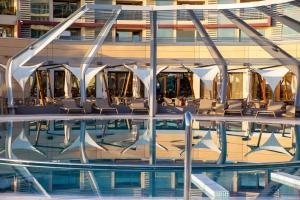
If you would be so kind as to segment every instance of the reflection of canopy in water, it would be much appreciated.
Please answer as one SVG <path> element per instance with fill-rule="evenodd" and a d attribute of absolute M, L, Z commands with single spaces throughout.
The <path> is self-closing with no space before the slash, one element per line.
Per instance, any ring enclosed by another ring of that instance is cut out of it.
<path fill-rule="evenodd" d="M 42 193 L 45 197 L 49 198 L 51 197 L 39 182 L 31 173 L 26 167 L 18 166 L 12 166 L 12 168 L 16 170 L 24 179 L 25 180 L 31 183 L 36 190 Z M 12 140 L 12 132 L 13 128 L 12 121 L 9 125 L 8 133 L 6 137 L 7 137 L 5 145 L 6 156 L 9 160 L 10 159 L 18 160 L 18 157 L 12 152 L 13 144 L 11 144 Z M 21 142 L 18 144 L 26 144 L 28 147 L 32 144 L 28 145 L 27 142 L 29 143 L 28 139 L 25 136 L 24 135 L 24 128 L 23 128 L 19 136 L 20 137 L 21 135 L 22 141 L 24 138 L 25 137 L 26 138 L 24 141 L 26 142 Z M 17 140 L 18 142 L 18 137 L 15 141 Z M 28 148 L 31 149 L 33 148 Z"/>
<path fill-rule="evenodd" d="M 86 133 L 85 136 L 85 146 L 88 147 L 94 147 L 101 150 L 107 151 L 107 149 L 105 147 L 98 144 L 93 140 L 89 133 Z M 75 149 L 80 147 L 80 137 L 78 137 L 71 145 L 64 149 L 61 153 L 63 153 L 70 150 Z"/>
<path fill-rule="evenodd" d="M 150 136 L 148 128 L 147 128 L 142 135 L 137 134 L 135 142 L 129 146 L 125 148 L 121 151 L 122 154 L 128 151 L 129 149 L 137 147 L 137 146 L 150 144 L 151 137 Z M 168 149 L 164 146 L 156 142 L 156 146 L 160 148 L 165 151 L 168 151 Z"/>
<path fill-rule="evenodd" d="M 21 132 L 19 135 L 14 141 L 12 144 L 12 149 L 17 149 L 33 151 L 41 155 L 46 157 L 46 155 L 42 152 L 40 151 L 31 144 L 25 134 L 23 128 Z"/>
<path fill-rule="evenodd" d="M 262 145 L 253 149 L 244 155 L 247 156 L 255 152 L 264 150 L 269 151 L 275 152 L 288 155 L 291 156 L 291 155 L 286 149 L 282 147 L 276 138 L 274 133 L 273 132 L 266 142 Z"/>
<path fill-rule="evenodd" d="M 206 134 L 198 143 L 193 146 L 193 148 L 198 149 L 209 149 L 216 152 L 220 153 L 221 152 L 219 148 L 217 146 L 212 139 L 211 131 L 209 130 Z"/>

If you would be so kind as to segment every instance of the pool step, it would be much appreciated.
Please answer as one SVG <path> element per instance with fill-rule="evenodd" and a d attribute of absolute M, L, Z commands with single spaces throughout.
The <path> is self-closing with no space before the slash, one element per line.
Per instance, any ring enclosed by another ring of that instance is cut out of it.
<path fill-rule="evenodd" d="M 202 174 L 192 174 L 191 177 L 192 183 L 194 184 L 210 198 L 213 199 L 228 199 L 229 197 L 229 192 L 223 187 L 206 176 Z"/>
<path fill-rule="evenodd" d="M 282 184 L 287 185 L 294 188 L 299 189 L 300 189 L 300 177 L 298 176 L 297 176 L 282 172 L 272 172 L 271 175 L 271 180 Z"/>

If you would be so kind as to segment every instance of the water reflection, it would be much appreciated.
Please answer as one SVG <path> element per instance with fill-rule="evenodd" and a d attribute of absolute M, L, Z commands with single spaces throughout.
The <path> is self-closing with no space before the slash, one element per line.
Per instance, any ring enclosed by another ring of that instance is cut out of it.
<path fill-rule="evenodd" d="M 5 137 L 0 137 L 0 149 L 11 149 L 19 159 L 58 162 L 82 162 L 81 157 L 83 154 L 81 146 L 84 140 L 84 150 L 85 154 L 92 162 L 101 163 L 147 163 L 151 164 L 160 163 L 183 163 L 184 141 L 184 124 L 179 120 L 174 121 L 170 120 L 126 120 L 102 120 L 84 121 L 50 121 L 18 122 L 11 122 L 13 129 L 9 128 L 9 124 L 2 124 L 1 136 L 7 135 L 11 132 L 11 142 L 5 142 Z M 232 163 L 285 162 L 295 159 L 299 160 L 299 152 L 297 151 L 299 146 L 298 126 L 285 125 L 279 124 L 267 124 L 244 122 L 229 122 L 195 121 L 193 124 L 193 163 L 215 163 L 219 164 Z M 10 152 L 6 152 L 6 157 L 11 157 Z M 83 128 L 85 130 L 84 139 L 82 135 Z M 3 152 L 0 156 L 4 157 Z"/>

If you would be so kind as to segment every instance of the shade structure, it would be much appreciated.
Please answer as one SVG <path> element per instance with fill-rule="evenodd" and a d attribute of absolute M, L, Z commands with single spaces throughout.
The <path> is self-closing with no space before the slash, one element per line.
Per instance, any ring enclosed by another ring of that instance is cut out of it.
<path fill-rule="evenodd" d="M 214 65 L 214 66 L 199 68 L 189 68 L 192 72 L 202 80 L 209 89 L 212 89 L 213 81 L 216 76 L 219 72 L 219 69 L 217 65 Z"/>
<path fill-rule="evenodd" d="M 2 64 L 0 64 L 0 69 L 6 70 L 6 66 Z"/>
<path fill-rule="evenodd" d="M 133 66 L 135 67 L 131 67 L 125 64 L 124 63 L 124 67 L 125 67 L 134 73 L 143 83 L 146 89 L 149 91 L 150 85 L 150 70 L 152 69 L 147 68 L 143 68 L 139 67 L 136 65 Z M 157 76 L 160 72 L 161 72 L 167 68 L 168 68 L 168 66 L 164 66 L 164 67 L 159 68 L 156 73 Z"/>
<path fill-rule="evenodd" d="M 277 68 L 275 69 L 256 69 L 255 71 L 259 73 L 266 81 L 270 86 L 271 87 L 273 92 L 275 91 L 276 87 L 279 82 L 289 71 L 287 68 Z"/>
<path fill-rule="evenodd" d="M 208 149 L 219 153 L 221 152 L 219 148 L 217 146 L 212 139 L 211 131 L 209 129 L 206 134 L 198 143 L 193 146 L 194 149 Z"/>
<path fill-rule="evenodd" d="M 24 92 L 25 86 L 29 78 L 39 67 L 43 65 L 43 63 L 40 63 L 35 65 L 29 66 L 19 66 L 18 68 L 14 70 L 12 74 L 16 81 L 18 82 Z"/>
<path fill-rule="evenodd" d="M 93 147 L 98 149 L 101 150 L 107 151 L 107 149 L 97 144 L 92 138 L 89 133 L 86 132 L 85 135 L 85 146 L 88 147 Z M 71 145 L 64 149 L 61 153 L 65 153 L 64 152 L 79 148 L 80 146 L 80 137 L 78 137 Z"/>
<path fill-rule="evenodd" d="M 85 87 L 88 87 L 88 85 L 93 78 L 101 71 L 104 70 L 105 67 L 107 67 L 107 65 L 103 65 L 98 67 L 92 68 L 88 68 L 85 74 Z M 73 73 L 74 76 L 79 80 L 80 80 L 80 68 L 78 67 L 72 67 L 68 65 L 64 65 L 65 68 Z"/>
<path fill-rule="evenodd" d="M 255 152 L 266 150 L 266 151 L 270 151 L 279 153 L 284 154 L 291 156 L 291 154 L 286 150 L 282 147 L 276 138 L 274 133 L 272 133 L 266 142 L 262 145 L 252 150 L 245 154 L 245 156 L 247 156 Z"/>

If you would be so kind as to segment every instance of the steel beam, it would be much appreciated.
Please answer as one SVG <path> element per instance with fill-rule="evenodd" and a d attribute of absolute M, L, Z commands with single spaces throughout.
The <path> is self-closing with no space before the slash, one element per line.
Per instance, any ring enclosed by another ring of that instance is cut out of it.
<path fill-rule="evenodd" d="M 188 10 L 188 12 L 191 17 L 192 21 L 201 37 L 203 41 L 207 47 L 211 55 L 215 62 L 218 66 L 220 71 L 222 83 L 221 90 L 220 104 L 221 102 L 222 104 L 226 103 L 227 85 L 228 73 L 227 68 L 227 64 L 225 60 L 220 52 L 212 40 L 209 35 L 206 31 L 204 27 L 201 23 L 200 20 L 198 20 L 196 15 L 193 10 Z"/>
<path fill-rule="evenodd" d="M 149 97 L 149 116 L 154 117 L 156 113 L 156 81 L 157 61 L 157 11 L 151 11 L 150 13 L 151 31 L 150 54 L 150 63 L 151 67 L 150 74 L 150 78 Z"/>
<path fill-rule="evenodd" d="M 295 6 L 300 7 L 300 0 L 295 0 L 289 3 L 291 3 L 291 4 Z"/>
<path fill-rule="evenodd" d="M 297 79 L 297 91 L 300 85 L 300 71 L 299 69 L 300 65 L 300 61 L 299 61 L 288 53 L 282 49 L 270 40 L 266 38 L 252 27 L 245 22 L 232 12 L 228 10 L 221 10 L 220 12 L 226 17 L 234 24 L 245 33 L 257 44 L 273 57 L 275 59 L 280 62 L 283 66 L 285 66 L 292 72 L 296 75 Z M 300 111 L 300 92 L 296 93 L 295 103 L 296 111 Z"/>
<path fill-rule="evenodd" d="M 290 17 L 280 13 L 278 13 L 271 8 L 266 6 L 262 6 L 264 7 L 260 7 L 256 8 L 256 9 L 273 18 L 285 25 L 296 31 L 300 33 L 300 22 Z"/>
<path fill-rule="evenodd" d="M 83 61 L 80 67 L 80 92 L 81 98 L 80 105 L 83 107 L 86 101 L 86 96 L 85 77 L 85 73 L 97 54 L 98 51 L 104 42 L 111 29 L 118 17 L 121 11 L 120 7 L 119 9 L 116 9 L 107 21 L 100 32 L 92 45 L 85 55 L 83 59 Z"/>
<path fill-rule="evenodd" d="M 22 66 L 41 51 L 50 43 L 55 39 L 65 30 L 79 18 L 86 12 L 88 11 L 88 7 L 85 4 L 63 21 L 57 25 L 38 39 L 29 45 L 24 49 L 14 56 L 8 60 L 7 64 L 6 77 L 7 96 L 8 100 L 8 107 L 10 111 L 11 114 L 14 114 L 14 107 L 13 94 L 12 75 L 15 70 L 17 70 L 18 67 Z"/>

